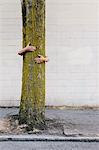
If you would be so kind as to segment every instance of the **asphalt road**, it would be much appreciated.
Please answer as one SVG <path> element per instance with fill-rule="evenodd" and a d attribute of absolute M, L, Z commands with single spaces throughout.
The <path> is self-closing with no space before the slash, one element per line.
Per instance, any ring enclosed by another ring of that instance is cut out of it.
<path fill-rule="evenodd" d="M 89 142 L 91 143 L 87 142 L 0 142 L 0 150 L 99 150 L 99 143 L 97 142 Z"/>

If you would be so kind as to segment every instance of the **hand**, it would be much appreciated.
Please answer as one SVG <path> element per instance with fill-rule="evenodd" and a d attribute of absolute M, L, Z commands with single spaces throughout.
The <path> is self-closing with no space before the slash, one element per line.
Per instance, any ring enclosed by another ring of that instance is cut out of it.
<path fill-rule="evenodd" d="M 30 42 L 27 46 L 18 52 L 18 55 L 22 55 L 21 56 L 25 54 L 27 52 L 32 52 L 36 50 L 36 47 L 30 45 Z"/>
<path fill-rule="evenodd" d="M 45 57 L 41 55 L 37 55 L 39 56 L 34 59 L 36 63 L 41 64 L 39 63 L 48 62 L 49 61 L 47 56 L 45 56 Z"/>

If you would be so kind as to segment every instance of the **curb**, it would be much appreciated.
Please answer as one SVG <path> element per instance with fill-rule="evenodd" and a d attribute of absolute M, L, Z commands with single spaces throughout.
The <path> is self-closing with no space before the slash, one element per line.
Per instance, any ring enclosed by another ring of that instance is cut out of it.
<path fill-rule="evenodd" d="M 39 136 L 35 135 L 1 135 L 0 138 L 0 142 L 7 141 L 5 142 L 10 141 L 25 141 L 23 142 L 30 141 L 41 141 L 45 142 L 43 141 L 48 142 L 46 141 L 51 142 L 51 141 L 54 142 L 60 142 L 58 141 L 62 142 L 66 141 L 71 142 L 99 142 L 99 137 L 68 137 L 54 136 L 50 136 L 44 135 L 46 136 L 42 135 L 43 136 L 37 135 Z"/>

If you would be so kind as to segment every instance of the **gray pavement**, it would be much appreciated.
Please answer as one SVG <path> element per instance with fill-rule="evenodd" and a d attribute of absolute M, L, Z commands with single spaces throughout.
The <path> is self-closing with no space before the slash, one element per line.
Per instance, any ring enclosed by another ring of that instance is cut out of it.
<path fill-rule="evenodd" d="M 93 142 L 95 143 L 77 142 L 4 142 L 0 143 L 0 150 L 99 150 L 99 143 Z"/>
<path fill-rule="evenodd" d="M 58 135 L 62 135 L 64 134 L 66 136 L 98 136 L 99 138 L 99 110 L 97 109 L 84 109 L 80 110 L 74 109 L 62 109 L 64 110 L 56 109 L 48 109 L 47 107 L 46 112 L 46 118 L 48 118 L 53 121 L 50 123 L 50 127 L 47 133 L 46 132 L 43 134 Z M 19 109 L 17 108 L 0 108 L 0 118 L 3 118 L 12 115 L 18 114 Z"/>
<path fill-rule="evenodd" d="M 58 121 L 59 120 L 64 123 L 64 128 L 66 132 L 72 133 L 76 134 L 74 133 L 79 133 L 87 136 L 90 135 L 94 135 L 95 137 L 95 135 L 99 136 L 99 110 L 95 109 L 85 109 L 79 110 L 75 109 L 67 110 L 69 109 L 61 110 L 54 110 L 54 109 L 52 110 L 48 109 L 50 110 L 46 110 L 46 115 L 48 118 L 55 119 L 55 117 Z"/>
<path fill-rule="evenodd" d="M 45 132 L 42 134 L 36 134 L 16 135 L 3 135 L 1 132 L 0 137 L 0 150 L 99 150 L 99 110 L 95 109 L 85 109 L 81 110 L 67 109 L 62 110 L 56 109 L 46 109 L 46 116 L 47 120 L 51 120 L 50 123 L 47 133 Z M 19 111 L 19 109 L 17 108 L 0 108 L 0 119 L 5 118 L 8 116 L 13 115 L 17 115 Z M 26 141 L 25 139 L 26 137 Z"/>
<path fill-rule="evenodd" d="M 18 114 L 19 110 L 18 108 L 14 107 L 12 108 L 0 108 L 0 118 L 4 118 L 10 115 L 13 115 Z"/>

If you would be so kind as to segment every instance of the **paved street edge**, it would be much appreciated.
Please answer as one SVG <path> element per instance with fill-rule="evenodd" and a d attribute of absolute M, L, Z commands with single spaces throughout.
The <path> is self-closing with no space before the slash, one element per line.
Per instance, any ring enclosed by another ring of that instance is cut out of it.
<path fill-rule="evenodd" d="M 61 141 L 64 142 L 62 141 L 77 142 L 99 142 L 99 137 L 68 137 L 54 136 L 50 136 L 44 135 L 46 136 L 42 135 L 1 135 L 0 138 L 0 142 L 7 141 L 50 141 L 48 142 L 53 141 L 54 142 L 55 141 L 56 142 Z"/>

